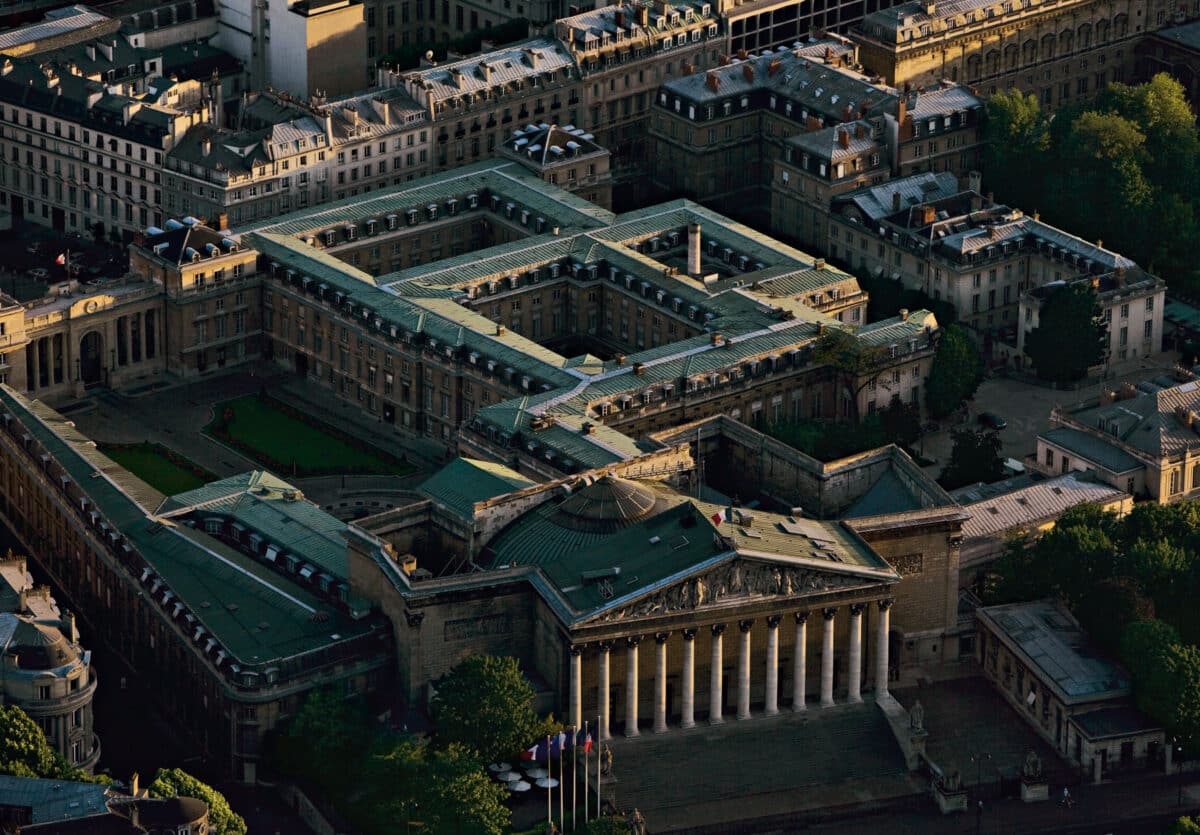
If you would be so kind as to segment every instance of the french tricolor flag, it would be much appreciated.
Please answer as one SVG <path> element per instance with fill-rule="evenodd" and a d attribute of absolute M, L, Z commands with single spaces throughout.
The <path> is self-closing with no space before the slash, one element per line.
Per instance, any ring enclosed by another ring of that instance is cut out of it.
<path fill-rule="evenodd" d="M 523 761 L 527 761 L 548 760 L 548 752 L 546 744 L 543 742 L 535 744 L 522 752 L 520 756 Z"/>
<path fill-rule="evenodd" d="M 715 525 L 719 526 L 724 522 L 733 522 L 733 508 L 731 506 L 723 510 L 713 514 L 711 518 Z"/>

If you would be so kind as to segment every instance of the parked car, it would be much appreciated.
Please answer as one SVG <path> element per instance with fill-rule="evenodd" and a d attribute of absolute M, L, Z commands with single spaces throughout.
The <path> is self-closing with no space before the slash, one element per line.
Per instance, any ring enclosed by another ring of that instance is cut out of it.
<path fill-rule="evenodd" d="M 994 430 L 1003 430 L 1007 425 L 1007 421 L 999 415 L 989 412 L 984 412 L 979 414 L 978 421 L 981 425 Z"/>

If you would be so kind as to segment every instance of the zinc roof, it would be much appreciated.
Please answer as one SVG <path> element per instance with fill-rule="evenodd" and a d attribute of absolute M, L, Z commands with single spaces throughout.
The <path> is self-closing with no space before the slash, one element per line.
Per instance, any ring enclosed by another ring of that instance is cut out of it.
<path fill-rule="evenodd" d="M 965 505 L 963 510 L 971 516 L 963 525 L 962 534 L 967 540 L 992 536 L 1005 531 L 1026 527 L 1058 516 L 1071 507 L 1085 502 L 1108 503 L 1127 496 L 1124 492 L 1105 484 L 1067 474 L 1000 495 L 986 498 Z"/>
<path fill-rule="evenodd" d="M 1125 473 L 1139 468 L 1143 466 L 1139 460 L 1108 440 L 1071 427 L 1059 427 L 1040 434 L 1040 437 L 1052 444 L 1067 450 L 1115 474 Z"/>
<path fill-rule="evenodd" d="M 409 83 L 425 91 L 431 101 L 435 101 L 488 91 L 495 87 L 518 83 L 534 76 L 562 71 L 574 71 L 575 61 L 559 41 L 548 38 L 536 38 L 494 50 L 483 55 L 443 64 L 408 74 Z"/>
<path fill-rule="evenodd" d="M 897 211 L 894 195 L 900 195 L 899 209 L 904 209 L 927 202 L 953 196 L 960 191 L 957 176 L 952 172 L 925 172 L 863 188 L 835 198 L 835 206 L 846 203 L 853 204 L 867 219 L 879 221 L 892 215 Z"/>
<path fill-rule="evenodd" d="M 102 784 L 66 780 L 23 777 L 0 775 L 0 796 L 6 806 L 30 808 L 33 825 L 73 820 L 107 813 L 108 787 Z"/>
<path fill-rule="evenodd" d="M 1052 599 L 978 608 L 975 615 L 994 629 L 997 633 L 1033 671 L 1039 680 L 1054 689 L 1061 700 L 1068 704 L 1130 695 L 1132 689 L 1129 675 L 1120 665 L 1104 656 L 1092 645 L 1083 629 L 1061 602 Z"/>

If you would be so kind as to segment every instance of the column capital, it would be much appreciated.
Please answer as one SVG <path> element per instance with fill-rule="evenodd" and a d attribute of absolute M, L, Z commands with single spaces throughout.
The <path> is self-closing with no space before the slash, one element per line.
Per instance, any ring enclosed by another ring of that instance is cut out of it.
<path fill-rule="evenodd" d="M 583 651 L 582 645 L 572 644 L 569 648 L 570 655 L 574 657 L 580 657 Z"/>
<path fill-rule="evenodd" d="M 670 636 L 671 632 L 660 632 L 655 634 L 655 639 L 656 643 L 660 645 L 665 644 L 668 640 Z"/>
<path fill-rule="evenodd" d="M 625 641 L 628 648 L 636 648 L 642 639 L 643 636 L 639 635 L 634 636 L 630 636 L 626 637 Z"/>
<path fill-rule="evenodd" d="M 868 604 L 862 603 L 853 603 L 850 607 L 851 614 L 854 616 L 860 616 L 865 609 Z"/>
<path fill-rule="evenodd" d="M 714 636 L 719 636 L 723 634 L 726 628 L 726 624 L 722 623 L 711 625 L 711 631 Z"/>
<path fill-rule="evenodd" d="M 685 641 L 692 641 L 696 638 L 697 630 L 693 628 L 686 628 L 681 631 L 682 636 Z"/>
<path fill-rule="evenodd" d="M 810 614 L 807 610 L 802 612 L 797 612 L 794 614 L 794 618 L 797 625 L 806 624 Z"/>
<path fill-rule="evenodd" d="M 606 654 L 610 652 L 614 645 L 614 641 L 610 640 L 603 640 L 599 642 L 598 641 L 597 645 L 600 651 Z"/>
<path fill-rule="evenodd" d="M 886 611 L 892 607 L 895 602 L 895 598 L 886 598 L 878 601 L 878 606 L 881 611 Z"/>
<path fill-rule="evenodd" d="M 779 615 L 771 615 L 766 618 L 766 623 L 770 629 L 774 629 L 778 627 L 783 617 Z"/>
<path fill-rule="evenodd" d="M 738 622 L 738 628 L 742 633 L 746 633 L 750 632 L 752 628 L 754 623 L 754 619 L 746 619 Z"/>
<path fill-rule="evenodd" d="M 832 621 L 836 615 L 837 611 L 837 607 L 827 607 L 822 610 L 822 615 L 825 621 Z"/>

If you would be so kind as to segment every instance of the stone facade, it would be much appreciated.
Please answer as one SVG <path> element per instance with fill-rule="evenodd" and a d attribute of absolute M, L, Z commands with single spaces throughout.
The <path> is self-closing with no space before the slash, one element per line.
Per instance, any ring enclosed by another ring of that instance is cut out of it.
<path fill-rule="evenodd" d="M 1080 100 L 1088 100 L 1111 82 L 1132 80 L 1135 60 L 1134 48 L 1144 33 L 1161 28 L 1176 16 L 1175 8 L 1162 0 L 1131 0 L 1127 2 L 1042 2 L 1024 0 L 997 5 L 983 2 L 948 4 L 906 2 L 868 15 L 850 34 L 858 44 L 863 65 L 893 85 L 923 86 L 946 79 L 971 85 L 985 96 L 1013 87 L 1035 94 L 1046 111 Z"/>

